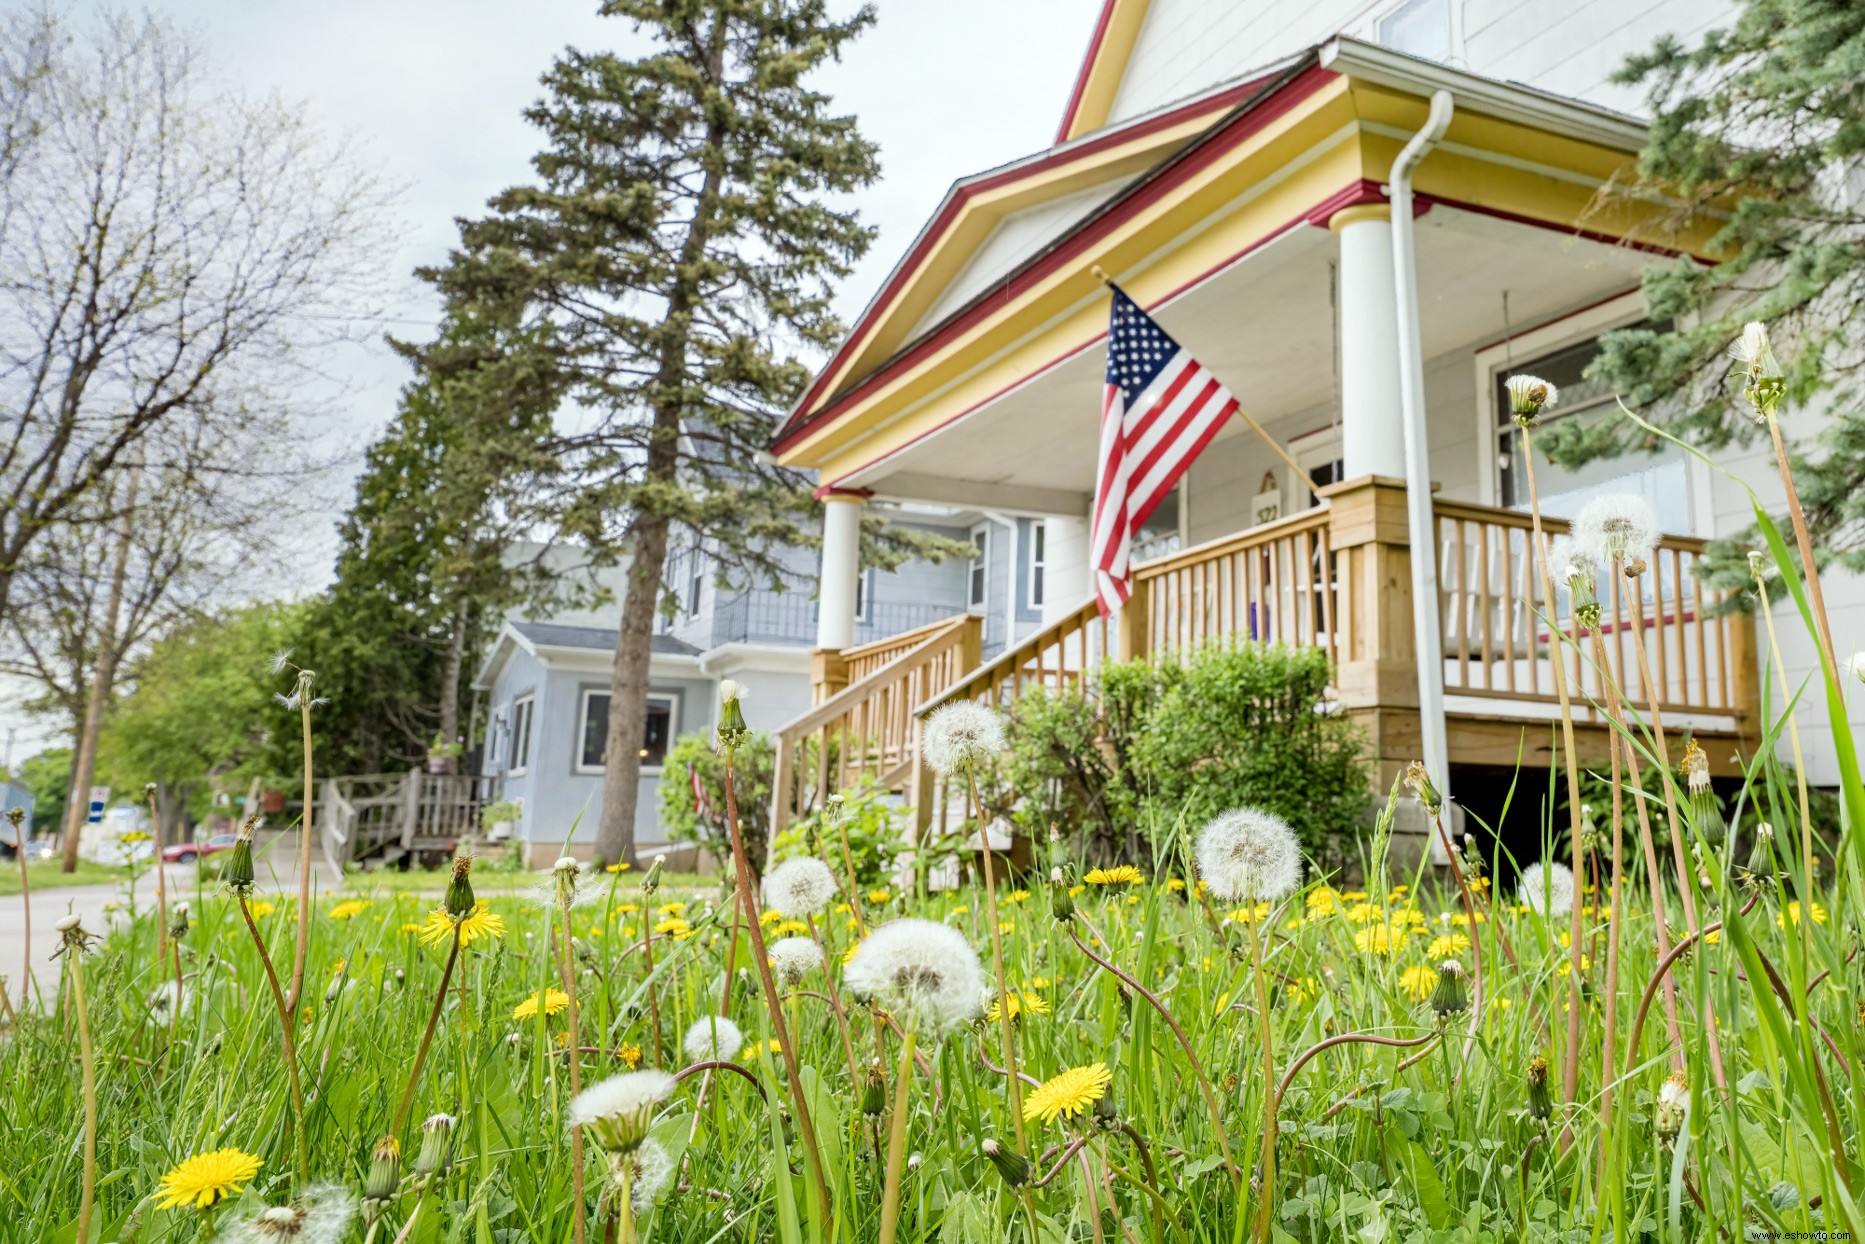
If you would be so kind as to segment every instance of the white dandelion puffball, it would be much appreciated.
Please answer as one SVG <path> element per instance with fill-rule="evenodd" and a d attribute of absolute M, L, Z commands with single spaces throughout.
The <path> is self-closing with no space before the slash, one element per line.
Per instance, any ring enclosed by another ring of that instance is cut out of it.
<path fill-rule="evenodd" d="M 810 973 L 822 968 L 825 962 L 822 950 L 810 937 L 790 936 L 771 943 L 767 949 L 773 973 L 780 987 L 789 988 L 799 983 Z"/>
<path fill-rule="evenodd" d="M 675 1168 L 671 1154 L 658 1142 L 649 1138 L 631 1154 L 630 1191 L 632 1208 L 638 1216 L 651 1210 L 670 1185 Z"/>
<path fill-rule="evenodd" d="M 1573 529 L 1575 544 L 1600 562 L 1648 559 L 1659 537 L 1658 523 L 1651 505 L 1640 495 L 1628 493 L 1600 495 L 1582 508 L 1575 520 Z"/>
<path fill-rule="evenodd" d="M 940 775 L 947 775 L 968 764 L 995 756 L 1005 750 L 1007 744 L 1003 719 L 995 710 L 978 701 L 959 701 L 939 708 L 926 719 L 922 737 L 922 750 L 927 763 Z"/>
<path fill-rule="evenodd" d="M 341 1186 L 322 1184 L 309 1187 L 300 1198 L 288 1205 L 271 1206 L 236 1224 L 224 1237 L 231 1244 L 336 1244 L 345 1237 L 358 1209 L 356 1198 Z"/>
<path fill-rule="evenodd" d="M 1202 829 L 1196 844 L 1197 871 L 1215 895 L 1225 901 L 1276 901 L 1293 892 L 1300 885 L 1302 873 L 1301 847 L 1293 831 L 1282 818 L 1256 808 L 1239 808 L 1216 817 Z"/>
<path fill-rule="evenodd" d="M 781 863 L 764 878 L 762 888 L 764 903 L 788 919 L 806 919 L 822 912 L 837 894 L 837 884 L 833 874 L 826 864 L 813 857 L 801 857 Z"/>
<path fill-rule="evenodd" d="M 1557 403 L 1559 394 L 1557 386 L 1531 375 L 1519 374 L 1508 377 L 1505 383 L 1510 399 L 1513 412 L 1531 414 L 1554 407 Z"/>
<path fill-rule="evenodd" d="M 917 918 L 901 918 L 877 927 L 857 948 L 844 973 L 845 985 L 860 998 L 878 1000 L 893 1010 L 906 1013 L 926 1032 L 936 1035 L 976 1017 L 986 985 L 977 954 L 962 934 L 948 926 Z"/>
<path fill-rule="evenodd" d="M 645 1116 L 670 1095 L 675 1085 L 672 1075 L 657 1069 L 643 1069 L 612 1076 L 586 1088 L 570 1101 L 566 1121 L 573 1128 Z"/>
<path fill-rule="evenodd" d="M 734 679 L 726 678 L 719 683 L 719 692 L 721 703 L 728 703 L 735 700 L 741 701 L 747 697 L 747 692 L 745 686 Z"/>
<path fill-rule="evenodd" d="M 1549 546 L 1548 559 L 1551 576 L 1558 585 L 1569 588 L 1576 579 L 1590 582 L 1597 576 L 1597 563 L 1593 556 L 1573 538 L 1567 535 L 1561 535 L 1552 540 Z"/>
<path fill-rule="evenodd" d="M 1565 865 L 1556 862 L 1545 865 L 1536 861 L 1524 868 L 1519 878 L 1518 895 L 1521 902 L 1537 913 L 1546 916 L 1556 916 L 1570 913 L 1574 899 L 1574 879 L 1571 870 Z"/>
<path fill-rule="evenodd" d="M 1860 650 L 1852 655 L 1849 662 L 1849 670 L 1852 676 L 1865 683 L 1865 650 Z"/>
<path fill-rule="evenodd" d="M 707 1061 L 730 1061 L 744 1048 L 745 1040 L 738 1026 L 727 1017 L 716 1015 L 699 1018 L 688 1028 L 683 1039 L 683 1047 L 690 1060 L 695 1063 Z"/>

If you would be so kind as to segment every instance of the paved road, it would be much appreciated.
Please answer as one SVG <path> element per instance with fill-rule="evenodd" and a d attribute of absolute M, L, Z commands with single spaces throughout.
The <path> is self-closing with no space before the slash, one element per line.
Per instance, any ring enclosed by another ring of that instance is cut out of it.
<path fill-rule="evenodd" d="M 127 889 L 122 883 L 33 890 L 31 898 L 31 950 L 34 974 L 42 990 L 48 990 L 58 976 L 58 964 L 50 958 L 57 947 L 56 923 L 68 914 L 80 914 L 85 928 L 102 934 L 111 919 L 122 919 L 105 912 L 106 904 L 127 907 Z M 0 976 L 5 976 L 10 997 L 17 1003 L 24 980 L 26 941 L 25 904 L 19 895 L 0 897 Z M 196 869 L 191 864 L 164 866 L 171 901 L 194 893 Z M 155 904 L 155 875 L 148 871 L 138 881 L 136 895 L 138 910 L 145 910 Z M 282 863 L 276 887 L 269 874 L 261 884 L 264 889 L 296 890 L 296 868 Z M 318 886 L 328 887 L 329 875 L 319 875 Z"/>

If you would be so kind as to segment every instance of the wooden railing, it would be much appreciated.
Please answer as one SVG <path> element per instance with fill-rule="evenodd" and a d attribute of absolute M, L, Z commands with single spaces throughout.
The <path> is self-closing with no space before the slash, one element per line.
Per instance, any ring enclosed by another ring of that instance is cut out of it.
<path fill-rule="evenodd" d="M 960 618 L 948 616 L 889 637 L 842 650 L 845 674 L 850 683 L 858 682 L 917 647 L 931 637 L 951 627 Z"/>
<path fill-rule="evenodd" d="M 772 834 L 774 838 L 793 821 L 814 812 L 830 794 L 869 775 L 892 788 L 915 780 L 920 727 L 915 708 L 941 695 L 978 665 L 983 619 L 966 614 L 933 627 L 919 629 L 917 642 L 834 694 L 783 729 L 777 739 L 773 795 Z"/>
<path fill-rule="evenodd" d="M 1558 702 L 1550 655 L 1559 642 L 1546 622 L 1541 587 L 1531 561 L 1532 521 L 1525 513 L 1442 501 L 1435 506 L 1446 690 L 1448 694 L 1545 704 Z M 1646 571 L 1613 594 L 1613 575 L 1603 568 L 1595 588 L 1602 607 L 1602 636 L 1609 662 L 1617 669 L 1627 701 L 1638 708 L 1655 701 L 1663 712 L 1726 719 L 1731 728 L 1744 709 L 1753 657 L 1747 618 L 1718 610 L 1727 593 L 1707 590 L 1694 570 L 1704 557 L 1704 541 L 1668 535 L 1661 539 Z M 1567 647 L 1567 685 L 1575 697 L 1604 702 L 1606 692 L 1589 637 L 1577 633 L 1562 589 L 1557 623 L 1580 648 Z M 1563 520 L 1543 520 L 1549 539 L 1569 529 Z M 1641 639 L 1652 684 L 1646 687 L 1636 649 Z"/>
<path fill-rule="evenodd" d="M 435 775 L 418 768 L 405 773 L 354 775 L 326 779 L 320 784 L 317 824 L 327 862 L 339 873 L 350 863 L 422 851 L 437 852 L 478 833 L 480 809 L 491 800 L 496 779 L 474 775 Z"/>

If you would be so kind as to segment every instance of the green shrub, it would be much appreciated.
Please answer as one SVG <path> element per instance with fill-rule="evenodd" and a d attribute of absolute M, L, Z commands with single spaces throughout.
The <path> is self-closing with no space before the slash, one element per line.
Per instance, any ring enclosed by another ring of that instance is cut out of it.
<path fill-rule="evenodd" d="M 1201 649 L 1184 658 L 1106 664 L 1094 675 L 1087 697 L 1034 691 L 1021 696 L 1010 713 L 1011 747 L 998 778 L 1021 798 L 1013 817 L 1038 841 L 1059 836 L 1071 839 L 1072 854 L 1087 861 L 1144 860 L 1151 853 L 1142 826 L 1200 823 L 1240 804 L 1262 807 L 1286 818 L 1316 858 L 1333 860 L 1366 822 L 1372 798 L 1360 733 L 1344 716 L 1326 709 L 1326 691 L 1332 672 L 1324 651 L 1242 643 Z"/>
<path fill-rule="evenodd" d="M 678 736 L 666 755 L 659 791 L 660 819 L 669 841 L 697 843 L 722 860 L 730 857 L 730 845 L 726 822 L 725 771 L 724 757 L 714 746 L 711 727 Z M 762 869 L 768 841 L 775 767 L 775 743 L 768 734 L 753 732 L 736 753 L 734 763 L 734 796 L 746 854 L 754 872 Z M 705 804 L 696 803 L 689 773 L 697 771 Z"/>
<path fill-rule="evenodd" d="M 842 791 L 840 831 L 827 823 L 821 811 L 815 811 L 787 828 L 775 841 L 774 858 L 779 861 L 810 854 L 828 863 L 839 878 L 843 875 L 842 838 L 845 834 L 850 855 L 853 859 L 858 885 L 865 888 L 887 884 L 891 876 L 891 857 L 902 848 L 904 833 L 904 812 L 893 795 L 879 786 L 871 775 L 864 775 L 856 786 Z"/>

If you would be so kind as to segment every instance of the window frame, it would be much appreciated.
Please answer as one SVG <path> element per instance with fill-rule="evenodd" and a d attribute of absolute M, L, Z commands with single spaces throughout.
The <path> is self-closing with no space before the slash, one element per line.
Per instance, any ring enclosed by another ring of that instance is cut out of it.
<path fill-rule="evenodd" d="M 874 583 L 874 567 L 858 570 L 855 583 L 855 621 L 864 623 L 870 621 Z"/>
<path fill-rule="evenodd" d="M 966 563 L 966 611 L 987 616 L 990 611 L 990 565 L 993 535 L 992 524 L 987 521 L 972 525 L 968 534 L 976 552 Z M 974 597 L 974 582 L 978 590 Z"/>
<path fill-rule="evenodd" d="M 525 776 L 529 771 L 535 718 L 536 692 L 526 692 L 514 697 L 512 702 L 507 753 L 506 776 Z"/>
<path fill-rule="evenodd" d="M 603 763 L 587 764 L 584 759 L 584 748 L 587 737 L 590 702 L 594 696 L 611 697 L 611 690 L 602 684 L 587 684 L 579 688 L 574 747 L 572 754 L 572 772 L 579 776 L 602 776 L 605 771 Z M 679 734 L 680 696 L 672 692 L 650 691 L 644 699 L 651 706 L 658 703 L 666 705 L 668 714 L 668 748 Z M 645 775 L 656 776 L 664 771 L 664 764 L 649 764 L 644 761 L 640 771 Z"/>
<path fill-rule="evenodd" d="M 1047 555 L 1046 524 L 1041 518 L 1030 522 L 1025 563 L 1026 610 L 1040 612 L 1044 606 L 1046 583 Z"/>
<path fill-rule="evenodd" d="M 1440 61 L 1386 42 L 1382 29 L 1386 22 L 1400 15 L 1403 10 L 1415 4 L 1421 5 L 1432 0 L 1397 0 L 1372 17 L 1366 32 L 1370 41 L 1383 48 L 1430 63 L 1462 67 L 1465 63 L 1462 6 L 1454 0 L 1435 0 L 1443 6 L 1448 50 L 1446 57 Z"/>

